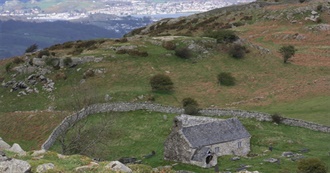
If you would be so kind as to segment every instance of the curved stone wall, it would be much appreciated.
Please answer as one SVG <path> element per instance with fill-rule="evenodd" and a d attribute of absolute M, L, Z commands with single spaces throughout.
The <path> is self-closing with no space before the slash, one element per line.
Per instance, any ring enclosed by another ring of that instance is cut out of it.
<path fill-rule="evenodd" d="M 120 102 L 116 103 L 109 103 L 97 104 L 91 105 L 85 108 L 74 114 L 67 117 L 56 127 L 48 138 L 42 146 L 42 149 L 48 150 L 55 142 L 58 137 L 75 123 L 89 115 L 114 111 L 115 112 L 125 112 L 139 110 L 146 110 L 156 112 L 170 113 L 177 114 L 183 114 L 184 110 L 182 108 L 167 106 L 163 106 L 159 104 L 149 103 L 135 103 Z M 255 112 L 245 111 L 239 110 L 217 109 L 202 109 L 199 111 L 201 115 L 214 116 L 232 116 L 246 118 L 253 118 L 259 121 L 273 121 L 270 114 Z M 288 118 L 283 118 L 282 123 L 287 125 L 300 127 L 307 128 L 312 130 L 330 133 L 330 127 L 306 121 Z"/>

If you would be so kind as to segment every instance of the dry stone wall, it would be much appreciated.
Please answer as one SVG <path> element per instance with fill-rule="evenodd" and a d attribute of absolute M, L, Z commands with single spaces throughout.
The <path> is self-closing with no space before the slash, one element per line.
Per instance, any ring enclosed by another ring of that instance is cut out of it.
<path fill-rule="evenodd" d="M 74 124 L 80 120 L 90 115 L 98 113 L 113 112 L 125 112 L 139 110 L 146 110 L 156 112 L 168 113 L 177 114 L 183 114 L 185 109 L 181 108 L 168 106 L 163 106 L 159 104 L 149 103 L 146 102 L 142 103 L 134 103 L 120 102 L 118 103 L 111 103 L 95 104 L 87 107 L 74 114 L 67 117 L 56 127 L 48 138 L 42 146 L 42 149 L 48 150 L 55 142 L 58 137 L 66 131 Z M 201 115 L 214 116 L 231 116 L 245 118 L 253 118 L 259 121 L 273 121 L 270 114 L 256 112 L 244 111 L 240 110 L 218 109 L 202 109 L 199 111 Z M 330 133 L 330 127 L 306 121 L 288 118 L 283 118 L 282 123 L 287 125 L 301 127 L 306 128 L 317 131 L 323 132 Z"/>

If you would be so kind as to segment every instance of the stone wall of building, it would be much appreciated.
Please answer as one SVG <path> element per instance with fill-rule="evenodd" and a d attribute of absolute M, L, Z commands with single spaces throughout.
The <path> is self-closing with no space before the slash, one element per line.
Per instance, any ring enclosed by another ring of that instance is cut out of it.
<path fill-rule="evenodd" d="M 142 103 L 135 103 L 119 102 L 117 103 L 108 103 L 96 104 L 89 106 L 74 114 L 67 117 L 56 127 L 48 138 L 42 146 L 42 149 L 48 150 L 55 142 L 58 137 L 66 131 L 74 124 L 80 120 L 90 115 L 98 113 L 111 112 L 111 111 L 118 112 L 125 112 L 139 110 L 146 110 L 155 112 L 159 112 L 177 114 L 183 114 L 184 110 L 182 108 L 167 106 L 163 106 L 159 104 L 149 103 L 146 102 Z M 199 111 L 201 115 L 214 116 L 231 116 L 245 118 L 253 118 L 259 121 L 273 121 L 270 114 L 255 112 L 245 111 L 239 110 L 217 109 L 202 109 Z M 289 118 L 283 118 L 282 123 L 287 125 L 300 127 L 307 128 L 312 130 L 330 133 L 330 127 L 306 121 Z"/>

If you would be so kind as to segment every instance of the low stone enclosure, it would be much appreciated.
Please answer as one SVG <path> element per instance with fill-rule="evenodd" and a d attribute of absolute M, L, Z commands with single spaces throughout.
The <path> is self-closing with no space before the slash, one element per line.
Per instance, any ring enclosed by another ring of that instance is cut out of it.
<path fill-rule="evenodd" d="M 150 103 L 146 102 L 142 103 L 137 103 L 119 102 L 117 103 L 109 103 L 97 104 L 91 105 L 83 109 L 76 113 L 65 118 L 53 131 L 46 141 L 42 144 L 41 148 L 47 150 L 53 145 L 58 137 L 69 128 L 80 120 L 86 117 L 97 113 L 114 112 L 125 112 L 139 110 L 146 110 L 155 112 L 170 113 L 179 115 L 184 113 L 184 109 L 182 108 L 168 106 L 164 106 L 159 104 Z M 231 116 L 245 118 L 253 118 L 259 121 L 272 121 L 271 115 L 266 113 L 253 112 L 247 111 L 238 110 L 220 109 L 202 109 L 198 112 L 202 115 L 207 116 Z M 301 120 L 283 117 L 281 123 L 292 126 L 302 127 L 321 132 L 330 133 L 330 127 L 328 126 L 318 124 Z"/>

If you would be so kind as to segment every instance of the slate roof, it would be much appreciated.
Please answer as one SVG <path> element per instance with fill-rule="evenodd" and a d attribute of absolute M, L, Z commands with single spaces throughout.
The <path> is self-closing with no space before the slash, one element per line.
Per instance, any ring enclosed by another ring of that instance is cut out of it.
<path fill-rule="evenodd" d="M 193 148 L 197 148 L 205 146 L 214 144 L 227 142 L 245 138 L 250 137 L 250 135 L 248 132 L 237 118 L 229 118 L 231 119 L 215 121 L 208 123 L 185 127 L 182 127 L 182 132 L 188 141 L 192 146 Z"/>
<path fill-rule="evenodd" d="M 197 161 L 202 161 L 204 160 L 206 155 L 208 154 L 206 153 L 212 149 L 209 147 L 203 147 L 200 149 L 196 150 L 192 158 L 192 160 Z"/>

